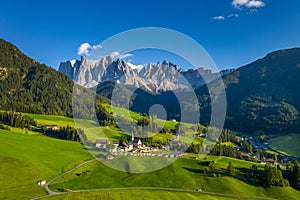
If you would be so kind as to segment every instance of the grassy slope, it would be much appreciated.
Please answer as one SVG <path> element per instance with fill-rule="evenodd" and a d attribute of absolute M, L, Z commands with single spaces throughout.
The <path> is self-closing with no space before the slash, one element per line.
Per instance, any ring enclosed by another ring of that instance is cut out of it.
<path fill-rule="evenodd" d="M 129 174 L 124 172 L 120 172 L 109 168 L 97 161 L 91 163 L 79 169 L 75 172 L 59 180 L 50 187 L 55 188 L 85 189 L 94 188 L 128 187 L 143 186 L 148 186 L 193 189 L 201 188 L 206 191 L 234 194 L 265 196 L 271 196 L 283 199 L 287 198 L 294 199 L 300 193 L 290 188 L 278 188 L 278 187 L 266 189 L 252 186 L 232 178 L 223 176 L 218 178 L 210 177 L 200 173 L 206 166 L 206 162 L 213 159 L 216 163 L 217 173 L 223 174 L 230 160 L 238 171 L 250 167 L 253 163 L 228 158 L 208 156 L 206 159 L 201 161 L 187 158 L 179 159 L 172 165 L 158 171 L 142 174 Z M 72 142 L 58 140 L 34 134 L 25 135 L 21 129 L 12 129 L 12 131 L 6 131 L 0 130 L 0 158 L 2 162 L 0 164 L 0 199 L 26 199 L 30 197 L 40 196 L 45 194 L 44 189 L 35 183 L 39 180 L 44 179 L 48 180 L 77 164 L 92 157 L 83 148 L 80 144 Z M 34 115 L 39 123 L 49 124 L 67 125 L 71 125 L 72 119 L 63 117 Z M 92 193 L 90 195 L 101 198 L 108 195 L 115 199 L 120 198 L 118 194 L 129 195 L 133 194 L 129 191 L 118 192 L 109 191 Z M 156 199 L 162 196 L 159 192 L 150 191 L 145 193 L 145 196 L 153 194 Z M 79 177 L 74 174 L 86 170 L 90 170 L 90 174 Z M 120 132 L 116 127 L 109 127 L 109 130 Z M 177 193 L 169 192 L 171 196 L 179 195 Z M 73 195 L 67 195 L 66 198 L 73 198 Z M 82 197 L 89 196 L 90 194 L 82 194 Z"/>
<path fill-rule="evenodd" d="M 43 188 L 37 185 L 37 181 L 42 180 L 48 180 L 82 162 L 91 158 L 90 154 L 78 143 L 59 140 L 37 135 L 28 135 L 16 133 L 12 131 L 8 131 L 0 130 L 0 199 L 27 199 L 30 197 L 39 196 L 45 194 L 45 192 Z"/>
<path fill-rule="evenodd" d="M 47 200 L 55 199 L 60 200 L 66 200 L 87 199 L 94 200 L 99 199 L 112 200 L 110 199 L 116 200 L 133 199 L 131 200 L 139 199 L 143 200 L 156 199 L 171 199 L 173 200 L 192 199 L 218 200 L 225 199 L 225 200 L 230 199 L 241 199 L 241 198 L 226 197 L 214 196 L 205 194 L 197 193 L 176 192 L 170 191 L 148 190 L 121 190 L 117 191 L 103 191 L 93 192 L 77 193 L 73 193 L 65 195 L 61 195 L 53 197 L 45 198 Z M 244 198 L 242 199 L 247 199 L 248 198 Z"/>
<path fill-rule="evenodd" d="M 280 152 L 293 156 L 300 157 L 300 145 L 299 147 L 300 141 L 300 134 L 292 134 L 294 135 L 290 135 L 279 137 L 272 139 L 272 145 L 271 143 L 270 147 Z"/>
<path fill-rule="evenodd" d="M 173 164 L 163 169 L 153 172 L 141 174 L 130 174 L 113 170 L 100 163 L 97 161 L 91 163 L 59 180 L 51 186 L 52 189 L 65 188 L 74 190 L 95 188 L 130 187 L 161 187 L 190 189 L 193 190 L 201 188 L 205 191 L 231 194 L 257 196 L 269 196 L 277 198 L 281 198 L 296 199 L 300 194 L 299 192 L 291 188 L 286 188 L 272 187 L 267 189 L 260 187 L 255 187 L 247 184 L 236 179 L 224 176 L 216 178 L 214 177 L 210 177 L 201 173 L 208 161 L 213 159 L 216 163 L 215 167 L 217 168 L 219 173 L 224 173 L 229 161 L 231 161 L 237 170 L 237 174 L 239 174 L 239 170 L 243 170 L 244 167 L 249 168 L 253 163 L 244 161 L 221 157 L 208 156 L 206 159 L 201 161 L 187 158 L 183 158 L 178 160 Z M 80 173 L 86 170 L 90 170 L 90 174 L 83 176 L 77 176 L 76 173 Z"/>
<path fill-rule="evenodd" d="M 35 119 L 38 123 L 38 124 L 45 125 L 50 124 L 54 124 L 61 127 L 66 126 L 68 125 L 73 127 L 75 126 L 74 122 L 75 121 L 71 118 L 60 116 L 46 115 L 34 114 L 25 113 L 23 114 L 31 117 Z"/>
<path fill-rule="evenodd" d="M 77 120 L 80 121 L 78 128 L 80 128 L 84 129 L 87 136 L 91 141 L 94 141 L 100 139 L 106 139 L 104 135 L 100 134 L 102 130 L 110 140 L 115 140 L 121 137 L 126 134 L 117 128 L 113 126 L 106 128 L 108 127 L 102 127 L 100 128 L 93 125 L 93 121 L 89 120 Z M 32 114 L 23 114 L 25 115 L 33 117 L 37 122 L 37 123 L 41 125 L 54 124 L 60 127 L 67 126 L 75 127 L 75 123 L 73 119 L 71 118 L 59 116 L 46 115 Z"/>
<path fill-rule="evenodd" d="M 3 178 L 10 180 L 9 184 L 4 184 L 1 180 L 0 185 L 1 189 L 0 196 L 5 197 L 6 199 L 24 196 L 31 194 L 36 196 L 44 194 L 43 189 L 36 184 L 36 180 L 47 179 L 61 173 L 75 164 L 90 157 L 83 149 L 81 145 L 72 142 L 62 141 L 36 135 L 25 135 L 16 133 L 24 133 L 24 130 L 12 128 L 11 132 L 1 130 L 0 135 L 1 142 L 0 149 L 0 156 L 2 160 L 7 160 L 6 164 L 2 164 L 0 168 L 4 175 Z M 300 194 L 291 188 L 272 188 L 266 189 L 252 186 L 232 178 L 226 177 L 214 178 L 198 173 L 206 167 L 204 162 L 186 158 L 177 160 L 174 164 L 164 169 L 154 172 L 143 174 L 129 174 L 113 170 L 98 162 L 94 162 L 77 170 L 90 170 L 91 174 L 81 177 L 77 177 L 74 173 L 67 176 L 57 182 L 51 187 L 56 188 L 86 189 L 93 188 L 127 187 L 142 186 L 155 186 L 177 188 L 196 189 L 200 187 L 207 191 L 235 194 L 265 196 L 283 197 L 287 196 L 291 198 Z M 214 157 L 208 156 L 207 160 L 215 159 L 216 163 L 217 173 L 223 174 L 230 160 L 237 169 L 248 168 L 253 164 L 248 162 L 220 157 Z M 27 114 L 35 118 L 41 124 L 56 124 L 59 126 L 74 126 L 73 119 L 64 117 Z M 110 139 L 115 139 L 124 133 L 116 127 L 113 126 L 109 127 L 103 127 L 104 132 L 109 135 Z M 89 130 L 88 135 L 96 139 L 97 135 L 94 130 Z M 13 172 L 12 164 L 15 166 L 19 166 L 17 172 Z M 87 121 L 82 125 L 87 127 L 93 122 Z M 140 116 L 135 113 L 135 120 Z M 24 177 L 23 171 L 28 171 Z M 16 189 L 21 192 L 11 192 Z M 115 194 L 111 194 L 113 197 L 118 198 Z M 99 182 L 99 177 L 104 180 Z M 95 195 L 103 195 L 103 192 Z"/>
<path fill-rule="evenodd" d="M 129 135 L 129 133 L 127 133 L 121 130 L 117 127 L 115 126 L 103 127 L 100 128 L 93 125 L 93 121 L 89 120 L 80 120 L 79 126 L 77 127 L 84 129 L 87 136 L 91 141 L 94 141 L 99 139 L 103 139 L 118 140 L 124 135 Z M 25 115 L 29 116 L 33 118 L 41 125 L 54 124 L 60 127 L 67 126 L 75 127 L 75 124 L 73 119 L 71 118 L 59 116 L 46 115 L 32 114 L 27 114 L 27 113 L 23 115 Z M 160 125 L 165 124 L 165 127 L 170 128 L 174 128 L 177 123 L 176 122 L 168 121 L 164 122 L 163 120 L 157 119 L 157 121 Z M 143 117 L 143 116 L 140 115 L 131 111 L 129 111 L 131 117 L 135 122 Z M 121 115 L 126 116 L 126 112 L 128 114 L 127 110 L 126 110 L 122 108 L 114 108 L 118 110 L 117 113 Z M 110 113 L 111 109 L 111 108 L 109 104 L 104 104 L 104 108 L 108 110 Z M 171 138 L 168 136 L 162 139 L 164 140 L 167 138 Z M 157 137 L 162 137 L 161 135 L 157 135 Z M 102 134 L 102 130 L 103 131 L 105 135 Z"/>
<path fill-rule="evenodd" d="M 129 115 L 135 123 L 136 122 L 138 121 L 138 120 L 143 118 L 143 116 L 137 113 L 130 111 L 127 110 L 123 108 L 115 107 L 112 108 L 111 105 L 107 104 L 103 104 L 103 106 L 107 111 L 111 112 L 112 110 L 115 111 L 116 114 L 118 114 L 118 116 L 125 117 L 123 118 L 129 119 Z M 177 123 L 177 122 L 161 120 L 162 119 L 156 119 L 156 122 L 161 126 L 163 126 L 167 128 L 174 129 L 174 128 Z"/>

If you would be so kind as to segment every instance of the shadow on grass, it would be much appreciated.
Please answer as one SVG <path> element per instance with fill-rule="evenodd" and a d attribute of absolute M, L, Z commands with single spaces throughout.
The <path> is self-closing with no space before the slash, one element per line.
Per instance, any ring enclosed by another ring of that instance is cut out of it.
<path fill-rule="evenodd" d="M 182 168 L 190 172 L 200 174 L 204 174 L 204 170 L 200 169 L 196 169 L 184 167 Z"/>

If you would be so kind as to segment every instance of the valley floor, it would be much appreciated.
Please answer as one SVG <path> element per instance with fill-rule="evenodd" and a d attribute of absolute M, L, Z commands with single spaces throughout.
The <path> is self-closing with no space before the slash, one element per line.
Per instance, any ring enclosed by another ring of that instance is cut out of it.
<path fill-rule="evenodd" d="M 229 162 L 233 164 L 236 170 L 237 177 L 247 169 L 251 167 L 255 163 L 218 156 L 207 156 L 202 159 L 198 159 L 195 155 L 191 154 L 177 160 L 172 164 L 162 169 L 153 172 L 138 174 L 122 172 L 110 168 L 93 158 L 84 146 L 77 142 L 73 142 L 55 139 L 31 132 L 26 133 L 20 129 L 13 129 L 10 131 L 4 130 L 0 130 L 0 199 L 26 199 L 43 198 L 48 195 L 45 189 L 37 184 L 38 181 L 45 180 L 54 194 L 58 192 L 69 192 L 46 198 L 47 199 L 151 199 L 238 199 L 252 199 L 256 197 L 264 199 L 272 198 L 277 199 L 299 199 L 300 192 L 290 187 L 271 187 L 267 188 L 254 186 L 246 183 L 236 178 L 228 177 L 225 172 Z M 207 164 L 214 159 L 215 165 L 212 173 L 204 174 L 203 171 Z M 59 123 L 69 124 L 73 122 L 64 117 Z M 52 122 L 46 117 L 39 117 L 47 123 Z M 200 193 L 195 191 L 199 189 L 203 190 Z M 258 166 L 262 168 L 263 164 Z"/>

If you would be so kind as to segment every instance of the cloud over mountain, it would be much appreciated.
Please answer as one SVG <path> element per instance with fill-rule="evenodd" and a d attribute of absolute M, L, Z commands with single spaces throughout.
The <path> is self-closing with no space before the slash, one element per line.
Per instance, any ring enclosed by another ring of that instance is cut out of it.
<path fill-rule="evenodd" d="M 96 45 L 93 45 L 93 46 L 86 42 L 84 43 L 82 43 L 78 49 L 77 54 L 81 56 L 88 56 L 92 50 L 99 48 L 103 48 L 102 47 L 100 44 Z"/>

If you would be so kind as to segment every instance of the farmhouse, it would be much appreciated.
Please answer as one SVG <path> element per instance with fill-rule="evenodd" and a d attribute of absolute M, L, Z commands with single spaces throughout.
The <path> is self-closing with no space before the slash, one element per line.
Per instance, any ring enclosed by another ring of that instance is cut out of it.
<path fill-rule="evenodd" d="M 106 159 L 109 160 L 115 159 L 114 158 L 114 156 L 110 154 L 108 154 L 107 156 L 106 154 Z"/>
<path fill-rule="evenodd" d="M 52 124 L 48 124 L 44 126 L 46 127 L 45 128 L 49 130 L 55 130 L 53 131 L 58 130 L 61 129 L 56 125 Z"/>
<path fill-rule="evenodd" d="M 125 151 L 129 151 L 133 150 L 133 144 L 131 143 L 127 144 L 125 147 Z"/>
<path fill-rule="evenodd" d="M 112 142 L 112 145 L 110 145 L 110 152 L 115 153 L 116 153 L 119 146 L 119 142 Z"/>
<path fill-rule="evenodd" d="M 46 181 L 45 180 L 41 180 L 36 183 L 41 186 L 42 186 L 46 184 Z"/>
<path fill-rule="evenodd" d="M 95 144 L 96 147 L 98 148 L 107 150 L 108 148 L 108 144 L 109 144 L 108 140 L 97 140 Z"/>

